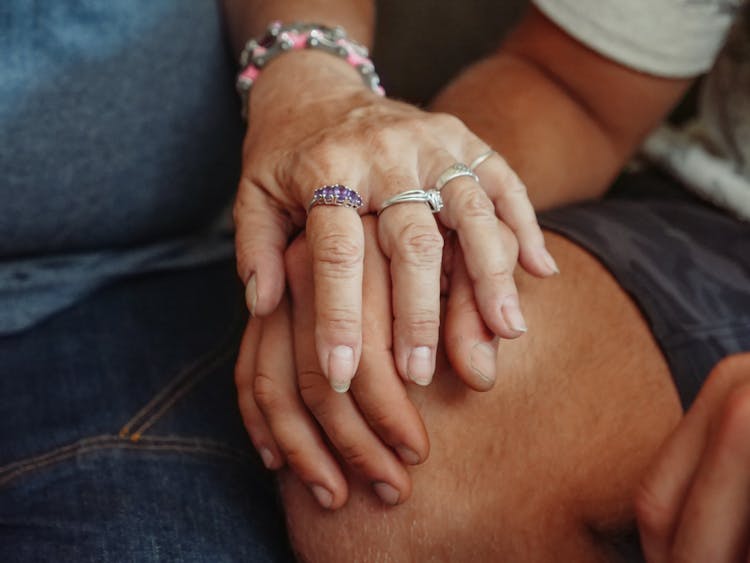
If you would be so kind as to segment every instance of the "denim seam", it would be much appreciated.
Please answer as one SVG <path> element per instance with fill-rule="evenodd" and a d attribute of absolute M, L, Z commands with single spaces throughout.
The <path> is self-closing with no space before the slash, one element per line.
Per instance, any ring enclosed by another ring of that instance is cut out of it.
<path fill-rule="evenodd" d="M 222 365 L 234 356 L 235 350 L 233 343 L 240 327 L 241 315 L 236 315 L 231 325 L 228 334 L 222 338 L 219 345 L 184 369 L 169 383 L 142 407 L 118 432 L 120 438 L 126 438 L 134 442 L 139 441 L 145 432 L 163 417 L 170 408 L 186 394 L 204 377 L 214 369 Z"/>
<path fill-rule="evenodd" d="M 250 464 L 254 459 L 247 453 L 227 446 L 221 443 L 210 440 L 168 436 L 158 437 L 142 437 L 137 444 L 130 440 L 114 435 L 102 435 L 97 437 L 86 438 L 27 459 L 11 463 L 0 469 L 0 487 L 22 476 L 32 472 L 83 454 L 89 454 L 112 449 L 125 450 L 182 453 L 194 453 L 226 458 Z"/>

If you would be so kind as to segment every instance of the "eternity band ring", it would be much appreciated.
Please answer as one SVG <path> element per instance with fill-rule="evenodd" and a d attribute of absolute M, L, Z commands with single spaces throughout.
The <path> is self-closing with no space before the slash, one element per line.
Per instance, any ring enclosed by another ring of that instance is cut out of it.
<path fill-rule="evenodd" d="M 462 163 L 455 163 L 445 170 L 439 177 L 435 185 L 435 189 L 439 191 L 452 180 L 462 177 L 471 177 L 474 181 L 479 182 L 479 178 L 470 167 Z"/>
<path fill-rule="evenodd" d="M 489 150 L 481 154 L 470 163 L 469 168 L 471 171 L 475 171 L 479 166 L 495 154 L 497 152 L 493 149 L 489 149 Z"/>
<path fill-rule="evenodd" d="M 426 190 L 416 189 L 402 192 L 386 200 L 382 205 L 378 212 L 378 216 L 387 208 L 393 205 L 412 202 L 427 203 L 432 213 L 438 213 L 443 207 L 443 202 L 442 197 L 437 189 Z"/>

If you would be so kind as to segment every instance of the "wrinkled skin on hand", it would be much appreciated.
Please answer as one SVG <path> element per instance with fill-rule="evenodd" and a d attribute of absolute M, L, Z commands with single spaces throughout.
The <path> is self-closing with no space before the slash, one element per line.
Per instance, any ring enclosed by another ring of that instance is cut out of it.
<path fill-rule="evenodd" d="M 286 271 L 282 257 L 290 236 L 305 228 L 310 246 L 314 292 L 316 354 L 323 372 L 335 390 L 346 391 L 362 354 L 362 277 L 365 236 L 359 214 L 378 212 L 385 200 L 408 189 L 430 189 L 444 170 L 456 162 L 470 162 L 489 148 L 454 116 L 427 112 L 410 105 L 380 97 L 365 89 L 356 73 L 343 62 L 322 53 L 302 52 L 281 57 L 267 68 L 252 91 L 242 177 L 235 206 L 238 271 L 247 286 L 247 298 L 252 314 L 265 317 L 277 307 L 283 292 Z M 499 154 L 495 154 L 478 168 L 479 183 L 465 176 L 449 182 L 441 192 L 446 207 L 434 217 L 425 203 L 407 203 L 391 206 L 379 218 L 375 238 L 387 257 L 393 291 L 393 354 L 398 373 L 405 379 L 428 385 L 434 371 L 440 316 L 439 296 L 445 229 L 455 231 L 473 289 L 473 296 L 482 321 L 493 334 L 506 338 L 519 337 L 526 329 L 512 275 L 517 262 L 534 275 L 547 276 L 556 272 L 523 185 Z M 316 206 L 305 215 L 312 193 L 319 186 L 341 183 L 357 190 L 365 202 L 358 211 L 332 206 Z"/>

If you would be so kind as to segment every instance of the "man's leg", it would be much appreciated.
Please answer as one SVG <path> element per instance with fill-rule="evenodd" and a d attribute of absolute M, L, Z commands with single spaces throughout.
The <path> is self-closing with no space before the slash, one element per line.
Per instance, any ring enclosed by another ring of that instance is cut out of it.
<path fill-rule="evenodd" d="M 281 479 L 292 542 L 304 561 L 598 561 L 612 556 L 606 540 L 633 525 L 632 497 L 637 483 L 658 446 L 681 417 L 682 410 L 665 361 L 637 307 L 595 259 L 564 238 L 547 233 L 548 243 L 564 274 L 553 280 L 537 281 L 519 271 L 518 280 L 530 333 L 515 341 L 502 341 L 499 349 L 497 383 L 490 393 L 468 391 L 443 361 L 430 388 L 410 387 L 411 397 L 419 405 L 433 444 L 428 462 L 413 469 L 413 497 L 400 507 L 386 508 L 375 498 L 367 484 L 354 482 L 348 505 L 333 513 L 319 508 L 303 485 L 287 472 Z"/>

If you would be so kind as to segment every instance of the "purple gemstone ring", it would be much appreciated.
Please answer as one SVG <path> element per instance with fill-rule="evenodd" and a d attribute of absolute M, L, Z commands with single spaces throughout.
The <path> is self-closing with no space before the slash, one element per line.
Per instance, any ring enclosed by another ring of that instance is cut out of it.
<path fill-rule="evenodd" d="M 308 213 L 315 207 L 320 205 L 349 207 L 355 209 L 363 206 L 363 201 L 360 195 L 356 191 L 341 184 L 325 185 L 314 190 L 311 200 L 308 206 Z"/>

